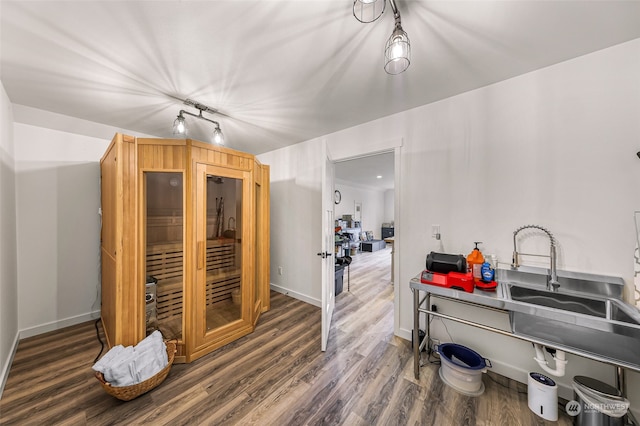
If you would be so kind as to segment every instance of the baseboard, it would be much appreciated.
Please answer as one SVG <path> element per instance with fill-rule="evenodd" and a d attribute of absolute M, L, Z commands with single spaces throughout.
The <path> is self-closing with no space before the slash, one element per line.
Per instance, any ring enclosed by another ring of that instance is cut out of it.
<path fill-rule="evenodd" d="M 397 336 L 409 341 L 412 341 L 412 330 L 408 330 L 401 328 L 400 328 L 396 334 Z"/>
<path fill-rule="evenodd" d="M 11 350 L 7 359 L 0 374 L 0 399 L 1 399 L 6 382 L 8 378 L 9 373 L 15 354 L 17 350 L 19 339 L 19 332 L 17 332 L 13 342 Z"/>
<path fill-rule="evenodd" d="M 308 296 L 291 290 L 271 283 L 270 288 L 275 291 L 302 301 L 318 307 L 323 306 L 320 300 L 308 297 Z"/>
<path fill-rule="evenodd" d="M 22 339 L 35 336 L 41 334 L 89 321 L 97 319 L 100 317 L 100 311 L 93 311 L 91 312 L 59 320 L 24 329 L 19 331 L 19 338 Z"/>

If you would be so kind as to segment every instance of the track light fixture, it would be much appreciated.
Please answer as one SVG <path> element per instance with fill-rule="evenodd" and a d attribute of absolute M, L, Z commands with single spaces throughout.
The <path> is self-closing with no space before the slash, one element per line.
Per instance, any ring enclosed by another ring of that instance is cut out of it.
<path fill-rule="evenodd" d="M 401 22 L 401 17 L 394 0 L 389 0 L 390 5 L 394 15 L 394 29 L 385 46 L 385 59 L 384 68 L 387 73 L 392 75 L 399 74 L 405 71 L 410 64 L 411 50 L 410 42 L 407 33 L 402 29 Z M 381 16 L 385 8 L 386 0 L 354 0 L 353 9 L 353 13 L 357 20 L 366 23 L 373 22 Z"/>
<path fill-rule="evenodd" d="M 190 99 L 186 99 L 183 104 L 191 106 L 199 110 L 199 114 L 194 114 L 184 110 L 180 110 L 178 115 L 173 124 L 173 134 L 176 135 L 186 136 L 188 131 L 184 115 L 187 115 L 210 122 L 216 126 L 212 136 L 213 142 L 219 145 L 224 145 L 224 136 L 220 128 L 220 124 L 216 121 L 207 118 L 202 115 L 203 111 L 210 113 L 217 113 L 217 110 L 200 103 L 194 101 Z"/>

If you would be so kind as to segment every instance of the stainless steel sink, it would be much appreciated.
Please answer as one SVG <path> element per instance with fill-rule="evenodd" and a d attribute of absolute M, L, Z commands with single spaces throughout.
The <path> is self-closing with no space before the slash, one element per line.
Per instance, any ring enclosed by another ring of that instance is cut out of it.
<path fill-rule="evenodd" d="M 640 312 L 620 300 L 607 298 L 591 297 L 584 295 L 571 294 L 550 292 L 546 290 L 520 286 L 512 284 L 507 286 L 510 299 L 516 301 L 585 315 L 589 315 L 614 321 L 618 321 L 633 324 L 640 325 Z"/>
<path fill-rule="evenodd" d="M 527 336 L 598 355 L 607 359 L 640 365 L 640 312 L 633 306 L 626 304 L 622 299 L 624 282 L 618 278 L 562 271 L 558 271 L 558 280 L 561 284 L 558 292 L 549 291 L 546 287 L 548 277 L 546 269 L 536 268 L 520 268 L 516 270 L 497 270 L 497 277 L 502 286 L 505 299 L 509 301 L 511 326 L 514 333 Z"/>
<path fill-rule="evenodd" d="M 603 318 L 607 318 L 607 305 L 608 301 L 568 294 L 551 292 L 545 290 L 519 286 L 512 284 L 508 286 L 511 300 L 557 309 L 564 310 L 587 315 L 591 315 Z"/>
<path fill-rule="evenodd" d="M 560 285 L 559 289 L 561 293 L 571 293 L 588 294 L 594 296 L 600 296 L 608 298 L 622 299 L 624 291 L 624 281 L 620 278 L 601 275 L 558 270 L 557 274 Z M 521 266 L 516 269 L 497 269 L 496 279 L 500 282 L 511 283 L 533 287 L 545 288 L 549 277 L 549 270 L 542 268 Z"/>

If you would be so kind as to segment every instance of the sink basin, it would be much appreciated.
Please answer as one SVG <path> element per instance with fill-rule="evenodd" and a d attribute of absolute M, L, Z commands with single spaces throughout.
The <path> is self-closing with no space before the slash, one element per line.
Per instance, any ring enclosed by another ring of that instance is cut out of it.
<path fill-rule="evenodd" d="M 558 271 L 558 280 L 561 284 L 558 292 L 549 291 L 546 287 L 548 277 L 547 270 L 540 268 L 526 268 L 515 270 L 497 270 L 497 278 L 502 285 L 505 299 L 510 301 L 510 314 L 511 328 L 514 333 L 535 338 L 539 340 L 597 355 L 603 360 L 640 366 L 640 311 L 622 300 L 624 282 L 618 278 L 562 271 Z"/>
<path fill-rule="evenodd" d="M 559 270 L 557 273 L 558 282 L 560 283 L 560 292 L 578 293 L 617 299 L 622 299 L 624 291 L 624 281 L 620 278 L 600 275 Z M 522 266 L 516 269 L 497 269 L 496 274 L 497 281 L 507 283 L 512 283 L 532 287 L 546 288 L 550 273 L 548 269 Z"/>
<path fill-rule="evenodd" d="M 585 315 L 593 316 L 614 321 L 618 321 L 633 324 L 640 325 L 640 312 L 634 312 L 633 307 L 627 307 L 624 302 L 614 299 L 607 299 L 595 297 L 589 297 L 585 295 L 570 294 L 558 292 L 551 292 L 544 289 L 525 287 L 511 284 L 507 286 L 508 297 L 512 300 L 534 305 Z"/>
<path fill-rule="evenodd" d="M 587 315 L 591 315 L 603 318 L 607 318 L 607 305 L 608 301 L 561 293 L 553 293 L 546 290 L 536 289 L 512 285 L 508 286 L 511 299 L 517 301 L 578 313 Z"/>

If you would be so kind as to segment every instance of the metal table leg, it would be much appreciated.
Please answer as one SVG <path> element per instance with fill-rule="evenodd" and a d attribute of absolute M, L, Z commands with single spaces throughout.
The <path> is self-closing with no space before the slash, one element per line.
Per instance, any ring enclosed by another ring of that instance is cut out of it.
<path fill-rule="evenodd" d="M 420 356 L 419 327 L 419 290 L 415 289 L 412 289 L 413 295 L 413 313 L 414 317 L 413 332 L 413 340 L 414 362 L 414 377 L 419 380 Z"/>
<path fill-rule="evenodd" d="M 428 314 L 426 314 L 425 335 L 425 337 L 428 359 L 431 353 L 431 349 L 429 346 L 429 342 L 431 341 L 430 336 L 430 324 L 431 316 Z M 427 292 L 424 302 L 426 303 L 426 309 L 429 310 L 431 305 L 430 302 L 431 293 Z"/>

